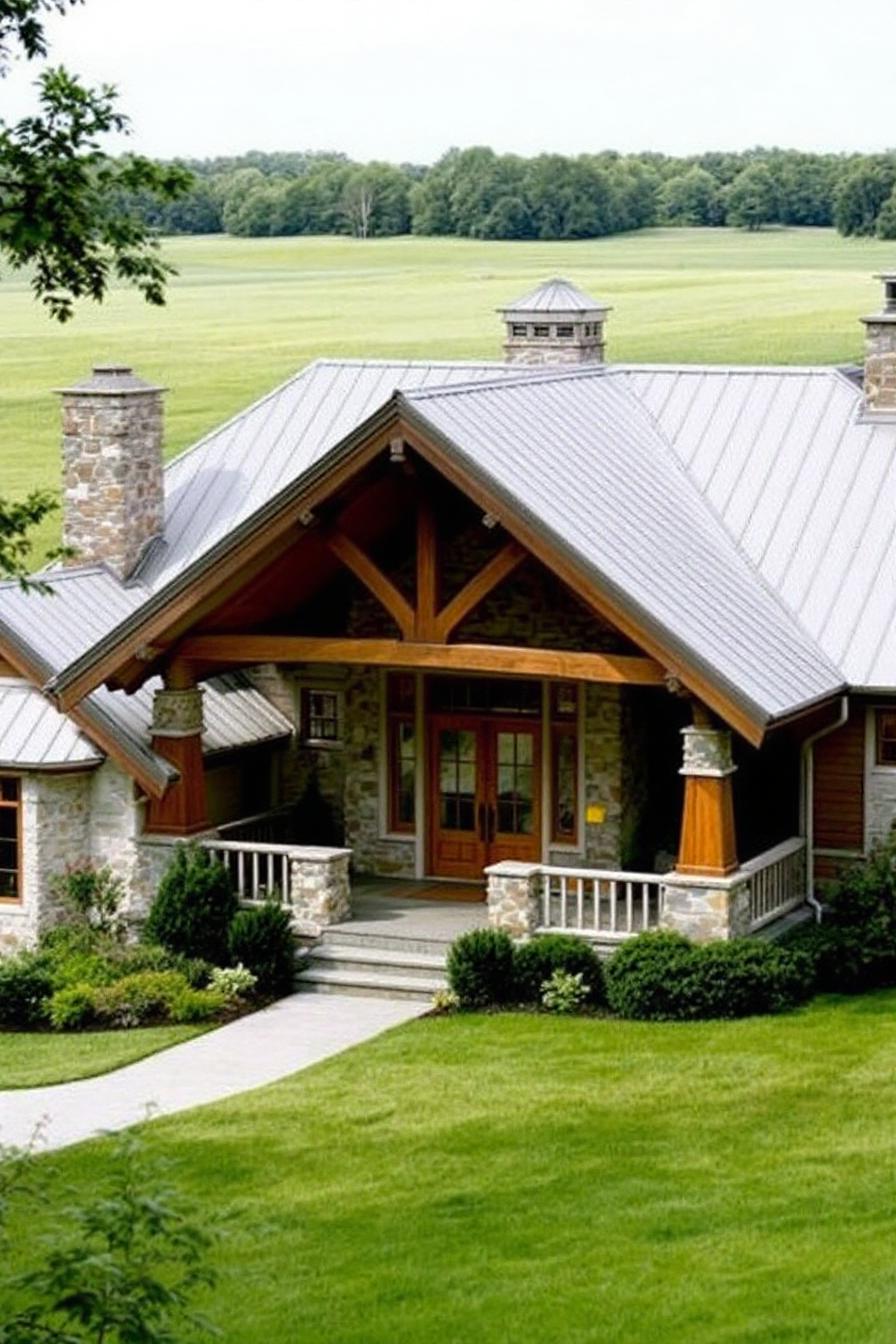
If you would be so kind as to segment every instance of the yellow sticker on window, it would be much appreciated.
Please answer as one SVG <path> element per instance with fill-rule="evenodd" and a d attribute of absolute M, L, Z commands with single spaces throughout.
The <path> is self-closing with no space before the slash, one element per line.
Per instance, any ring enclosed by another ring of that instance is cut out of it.
<path fill-rule="evenodd" d="M 588 824 L 603 824 L 606 819 L 606 807 L 601 804 L 589 804 L 586 809 L 586 820 Z"/>

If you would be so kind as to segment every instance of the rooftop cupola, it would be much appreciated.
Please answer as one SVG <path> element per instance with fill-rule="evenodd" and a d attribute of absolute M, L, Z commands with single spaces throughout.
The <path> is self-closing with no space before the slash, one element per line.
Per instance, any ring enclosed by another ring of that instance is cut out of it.
<path fill-rule="evenodd" d="M 554 277 L 499 311 L 506 326 L 504 349 L 506 361 L 530 364 L 557 364 L 602 363 L 604 359 L 604 325 L 610 309 L 607 305 L 583 292 L 565 279 Z"/>
<path fill-rule="evenodd" d="M 131 575 L 148 543 L 162 532 L 164 520 L 164 490 L 162 444 L 163 426 L 162 389 L 141 380 L 124 364 L 96 365 L 90 378 L 61 391 L 63 424 L 63 540 L 74 552 L 69 564 L 107 564 L 123 581 Z"/>
<path fill-rule="evenodd" d="M 881 312 L 861 318 L 866 331 L 864 374 L 864 384 L 866 411 L 896 417 L 896 270 L 879 274 L 876 278 L 882 281 L 884 292 Z"/>

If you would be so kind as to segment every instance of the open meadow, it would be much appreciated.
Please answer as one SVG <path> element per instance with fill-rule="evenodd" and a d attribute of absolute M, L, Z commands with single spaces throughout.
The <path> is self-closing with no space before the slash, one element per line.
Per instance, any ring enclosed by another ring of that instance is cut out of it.
<path fill-rule="evenodd" d="M 612 360 L 765 363 L 828 363 L 856 361 L 863 341 L 857 317 L 877 305 L 879 292 L 870 275 L 894 260 L 893 243 L 849 240 L 824 230 L 658 230 L 574 243 L 484 242 L 455 239 L 308 237 L 242 240 L 221 236 L 166 240 L 165 255 L 178 269 L 165 310 L 150 309 L 131 292 L 117 291 L 102 308 L 82 304 L 73 322 L 60 329 L 32 299 L 23 277 L 4 274 L 0 287 L 0 494 L 18 496 L 36 484 L 58 488 L 59 410 L 51 389 L 80 379 L 96 361 L 121 360 L 168 387 L 166 448 L 173 454 L 318 355 L 433 358 L 499 358 L 501 332 L 494 309 L 550 275 L 564 274 L 614 307 L 607 335 Z M 59 521 L 40 534 L 43 543 L 52 540 Z"/>

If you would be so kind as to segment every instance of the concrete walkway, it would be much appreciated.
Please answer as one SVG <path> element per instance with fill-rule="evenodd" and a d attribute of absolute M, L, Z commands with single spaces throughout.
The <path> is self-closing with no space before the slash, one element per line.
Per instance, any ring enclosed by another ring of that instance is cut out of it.
<path fill-rule="evenodd" d="M 153 1116 L 170 1114 L 235 1095 L 288 1076 L 428 1011 L 426 1002 L 333 995 L 294 994 L 261 1011 L 103 1076 L 54 1086 L 0 1092 L 0 1144 L 22 1146 L 28 1144 L 37 1126 L 42 1125 L 40 1148 L 59 1148 L 84 1140 L 101 1131 L 118 1130 L 146 1119 L 148 1108 Z"/>

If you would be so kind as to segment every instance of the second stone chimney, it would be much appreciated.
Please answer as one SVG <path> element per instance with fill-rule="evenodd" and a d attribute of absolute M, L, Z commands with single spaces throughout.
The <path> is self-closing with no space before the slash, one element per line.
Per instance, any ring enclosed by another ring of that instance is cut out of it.
<path fill-rule="evenodd" d="M 884 414 L 896 418 L 896 272 L 886 272 L 875 277 L 882 281 L 884 289 L 883 307 L 879 313 L 861 318 L 866 331 L 866 348 L 864 368 L 865 407 L 868 412 Z"/>
<path fill-rule="evenodd" d="M 148 543 L 162 532 L 164 519 L 163 438 L 163 389 L 141 380 L 124 364 L 95 365 L 91 378 L 61 391 L 63 420 L 63 543 L 74 551 L 68 565 L 104 563 L 126 580 L 132 573 Z"/>
<path fill-rule="evenodd" d="M 604 325 L 610 307 L 581 291 L 565 279 L 557 278 L 545 282 L 500 311 L 506 328 L 504 351 L 506 361 L 534 364 L 602 363 L 604 358 Z"/>

